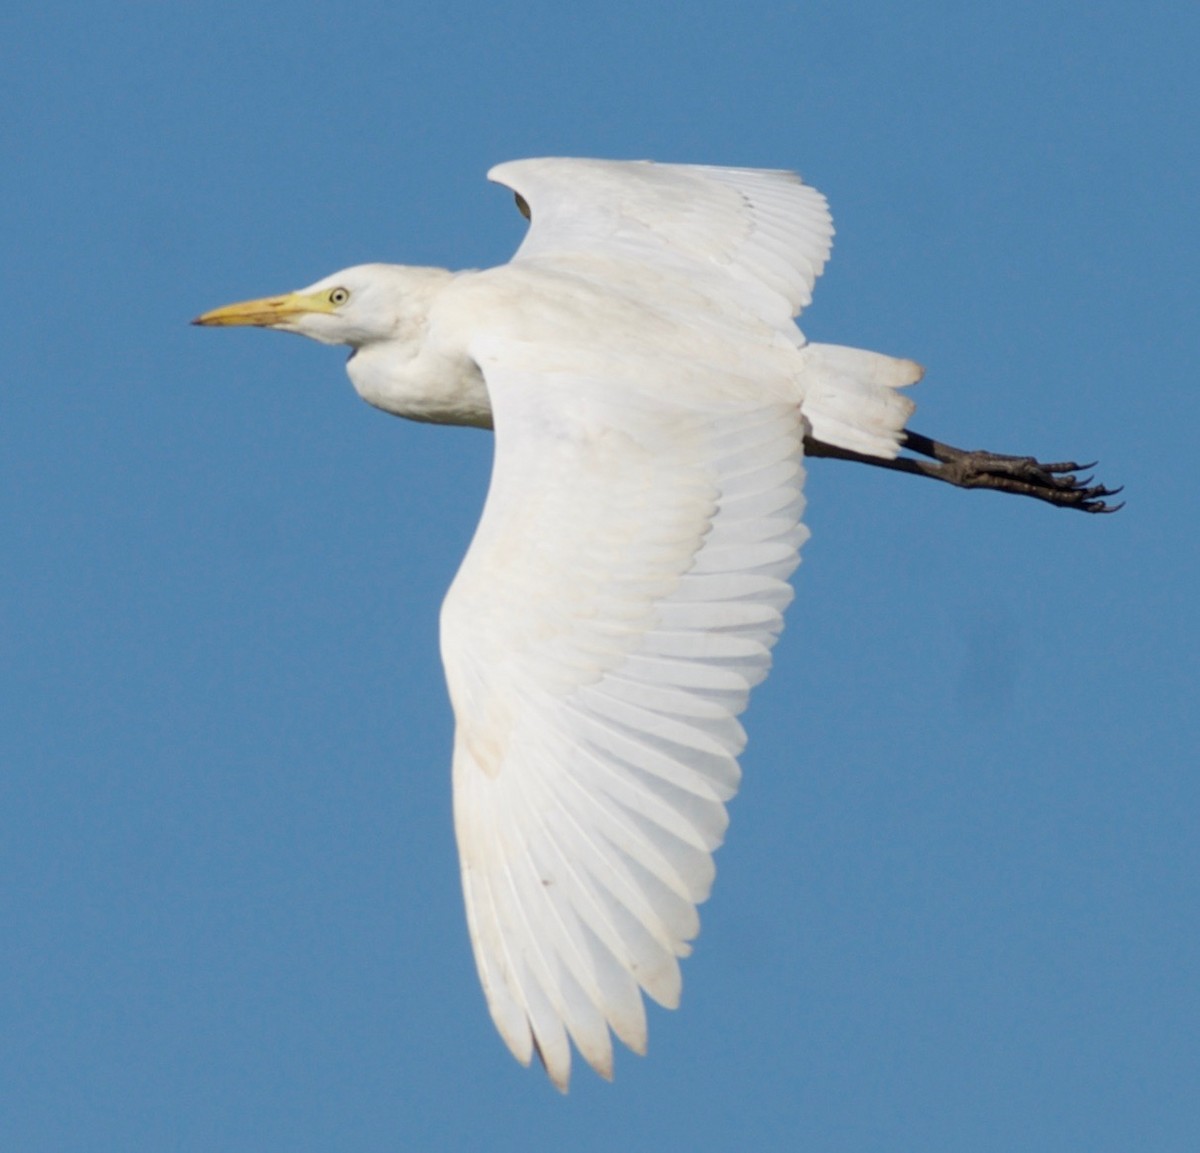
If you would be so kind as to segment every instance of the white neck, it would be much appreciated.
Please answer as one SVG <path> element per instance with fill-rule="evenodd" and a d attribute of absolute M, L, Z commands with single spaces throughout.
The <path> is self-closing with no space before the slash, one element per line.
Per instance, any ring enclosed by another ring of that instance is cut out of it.
<path fill-rule="evenodd" d="M 457 275 L 446 270 L 394 266 L 388 272 L 403 282 L 402 303 L 389 336 L 360 344 L 347 363 L 347 372 L 359 395 L 372 405 L 390 413 L 419 421 L 491 428 L 491 409 L 483 378 L 452 325 L 439 324 L 437 298 Z"/>

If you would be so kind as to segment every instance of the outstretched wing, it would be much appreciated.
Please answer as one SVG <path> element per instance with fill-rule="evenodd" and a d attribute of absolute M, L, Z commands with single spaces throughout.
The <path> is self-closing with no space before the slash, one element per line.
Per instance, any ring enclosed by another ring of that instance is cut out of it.
<path fill-rule="evenodd" d="M 800 524 L 804 420 L 796 405 L 763 400 L 762 381 L 714 373 L 694 363 L 493 339 L 473 348 L 492 396 L 496 436 L 493 476 L 481 524 L 442 610 L 442 650 L 457 723 L 453 769 L 455 818 L 471 938 L 493 1020 L 515 1056 L 527 1063 L 536 1049 L 556 1085 L 568 1084 L 571 1040 L 596 1071 L 611 1076 L 611 1031 L 634 1050 L 645 1050 L 646 1026 L 641 990 L 664 1006 L 676 1006 L 681 989 L 677 958 L 687 955 L 714 873 L 712 857 L 727 825 L 725 803 L 737 789 L 744 734 L 738 720 L 752 686 L 765 676 L 791 590 L 787 581 L 806 531 Z"/>
<path fill-rule="evenodd" d="M 709 285 L 726 299 L 738 298 L 760 318 L 778 329 L 791 330 L 790 320 L 811 301 L 813 287 L 828 258 L 834 229 L 824 196 L 786 171 L 564 158 L 510 161 L 492 168 L 489 178 L 514 190 L 528 206 L 532 224 L 513 261 L 546 260 L 578 264 L 594 253 L 607 265 L 621 257 L 638 266 L 644 283 L 650 269 L 699 285 Z"/>

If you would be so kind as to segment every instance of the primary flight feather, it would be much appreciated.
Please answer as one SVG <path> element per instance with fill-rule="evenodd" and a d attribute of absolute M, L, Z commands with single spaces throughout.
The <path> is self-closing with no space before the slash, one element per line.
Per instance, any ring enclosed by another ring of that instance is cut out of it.
<path fill-rule="evenodd" d="M 737 717 L 769 667 L 802 541 L 804 451 L 899 465 L 912 403 L 896 390 L 922 375 L 914 362 L 806 340 L 793 323 L 829 256 L 833 228 L 824 197 L 788 172 L 645 163 L 541 158 L 502 164 L 488 175 L 513 190 L 532 225 L 510 264 L 464 273 L 383 265 L 352 267 L 294 293 L 229 306 L 198 317 L 199 324 L 269 326 L 354 348 L 347 370 L 361 397 L 387 412 L 423 421 L 495 427 L 495 461 L 483 517 L 441 612 L 442 652 L 456 723 L 453 763 L 454 812 L 470 935 L 492 1018 L 511 1051 L 526 1064 L 536 1051 L 556 1086 L 568 1085 L 572 1043 L 594 1070 L 612 1076 L 611 1033 L 640 1053 L 647 1043 L 642 993 L 671 1008 L 680 996 L 679 963 L 699 929 L 696 907 L 708 897 L 745 736 Z M 1096 510 L 1107 490 L 1081 487 L 1063 466 L 1008 467 L 1016 458 L 989 456 L 977 483 Z"/>

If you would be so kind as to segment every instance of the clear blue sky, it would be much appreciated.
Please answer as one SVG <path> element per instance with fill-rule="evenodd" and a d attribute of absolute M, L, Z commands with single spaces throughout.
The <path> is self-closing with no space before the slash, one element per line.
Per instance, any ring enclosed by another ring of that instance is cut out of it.
<path fill-rule="evenodd" d="M 594 1150 L 1194 1150 L 1200 1127 L 1198 738 L 1197 243 L 1200 9 L 1179 3 L 625 3 L 215 3 L 8 5 L 0 18 L 0 365 L 0 1148 L 25 1151 Z M 476 522 L 490 467 L 487 434 L 405 425 L 361 404 L 342 372 L 343 353 L 263 332 L 204 332 L 186 323 L 205 307 L 298 286 L 364 259 L 477 267 L 507 260 L 523 229 L 507 194 L 483 181 L 493 162 L 547 153 L 795 167 L 830 197 L 840 234 L 804 329 L 815 338 L 911 356 L 927 365 L 915 428 L 966 446 L 1100 459 L 1103 479 L 1127 484 L 1128 508 L 1105 520 L 825 461 L 810 469 L 808 542 L 775 672 L 751 705 L 744 780 L 678 1013 L 652 1011 L 650 1056 L 621 1055 L 612 1086 L 579 1069 L 569 1098 L 509 1059 L 485 1014 L 461 910 L 447 780 L 451 727 L 436 647 L 436 610 Z"/>

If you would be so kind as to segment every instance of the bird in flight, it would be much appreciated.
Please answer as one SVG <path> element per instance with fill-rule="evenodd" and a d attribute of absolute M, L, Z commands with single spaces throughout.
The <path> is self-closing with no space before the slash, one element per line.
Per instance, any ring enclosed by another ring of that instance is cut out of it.
<path fill-rule="evenodd" d="M 646 1050 L 644 995 L 672 1009 L 681 997 L 680 963 L 700 929 L 696 907 L 708 897 L 746 736 L 737 718 L 769 667 L 803 540 L 805 457 L 833 456 L 1096 513 L 1113 511 L 1111 490 L 1076 475 L 1087 466 L 954 448 L 906 429 L 915 405 L 900 391 L 923 375 L 916 362 L 806 339 L 794 324 L 829 256 L 833 229 L 825 198 L 790 172 L 559 157 L 501 163 L 488 176 L 511 189 L 530 227 L 514 258 L 501 268 L 461 272 L 379 264 L 351 267 L 298 291 L 221 307 L 196 318 L 196 325 L 268 327 L 352 348 L 346 371 L 362 399 L 387 412 L 415 420 L 495 429 L 494 469 L 480 524 L 442 608 L 441 648 L 456 724 L 452 769 L 455 824 L 470 937 L 492 1020 L 513 1054 L 526 1065 L 536 1053 L 560 1090 L 569 1084 L 572 1045 L 599 1074 L 612 1075 L 612 1034 L 638 1053 Z"/>

